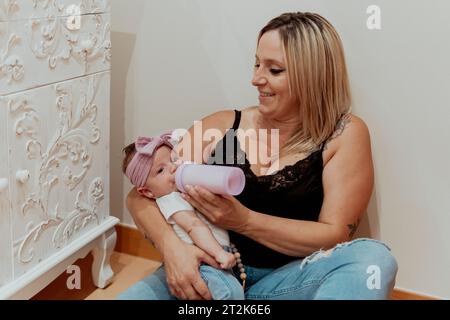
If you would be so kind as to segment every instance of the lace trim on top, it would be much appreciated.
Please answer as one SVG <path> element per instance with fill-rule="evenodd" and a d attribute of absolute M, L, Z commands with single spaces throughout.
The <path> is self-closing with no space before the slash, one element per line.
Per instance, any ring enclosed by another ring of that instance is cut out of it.
<path fill-rule="evenodd" d="M 220 150 L 222 154 L 219 155 L 219 159 L 223 159 L 225 165 L 230 165 L 240 167 L 244 172 L 249 187 L 254 185 L 253 180 L 258 185 L 266 188 L 270 191 L 282 191 L 293 187 L 301 182 L 306 183 L 311 179 L 306 179 L 307 175 L 309 177 L 314 170 L 311 170 L 311 167 L 318 162 L 322 160 L 321 154 L 322 148 L 319 149 L 309 154 L 306 158 L 302 159 L 291 165 L 287 165 L 279 170 L 271 174 L 258 176 L 251 170 L 251 166 L 246 154 L 241 148 L 239 141 L 235 137 L 233 128 L 229 130 L 223 139 L 218 142 L 210 157 L 210 160 L 218 160 L 213 158 L 217 158 L 216 154 L 216 150 Z M 224 142 L 222 142 L 228 138 L 233 138 L 235 142 L 235 146 L 236 150 L 231 154 L 227 154 L 223 158 Z M 209 164 L 217 164 L 217 161 L 208 161 Z"/>

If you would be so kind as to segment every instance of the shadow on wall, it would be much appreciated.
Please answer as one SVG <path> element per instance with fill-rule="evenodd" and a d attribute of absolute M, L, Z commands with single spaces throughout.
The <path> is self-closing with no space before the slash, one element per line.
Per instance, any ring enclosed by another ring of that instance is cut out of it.
<path fill-rule="evenodd" d="M 130 67 L 130 63 L 135 46 L 136 38 L 135 34 L 117 32 L 111 31 L 112 51 L 112 64 L 111 87 L 110 142 L 110 206 L 111 214 L 123 221 L 123 211 L 124 205 L 123 190 L 124 178 L 121 170 L 122 156 L 122 148 L 124 147 L 125 135 L 125 119 L 126 89 L 127 75 Z"/>
<path fill-rule="evenodd" d="M 361 220 L 358 228 L 355 234 L 354 239 L 359 238 L 369 238 L 380 239 L 380 226 L 378 212 L 379 212 L 377 202 L 377 193 L 375 188 L 372 195 L 372 196 L 369 202 L 367 211 L 363 216 Z"/>

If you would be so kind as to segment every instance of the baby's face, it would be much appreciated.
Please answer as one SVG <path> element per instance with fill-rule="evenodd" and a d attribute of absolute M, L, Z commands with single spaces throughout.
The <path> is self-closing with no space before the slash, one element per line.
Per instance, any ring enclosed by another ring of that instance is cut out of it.
<path fill-rule="evenodd" d="M 153 198 L 157 198 L 168 194 L 172 192 L 177 190 L 175 182 L 175 171 L 179 164 L 172 162 L 171 157 L 171 149 L 164 145 L 157 149 L 153 157 L 154 157 L 152 166 L 146 182 L 145 188 L 149 190 Z"/>

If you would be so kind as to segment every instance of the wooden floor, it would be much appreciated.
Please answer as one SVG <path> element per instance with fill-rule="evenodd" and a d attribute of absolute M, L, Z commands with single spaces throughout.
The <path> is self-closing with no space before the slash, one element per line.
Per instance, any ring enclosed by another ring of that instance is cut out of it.
<path fill-rule="evenodd" d="M 88 255 L 85 259 L 79 260 L 74 264 L 79 266 L 81 270 L 81 289 L 68 290 L 66 283 L 68 278 L 72 274 L 64 273 L 38 294 L 32 298 L 35 300 L 110 300 L 115 299 L 117 295 L 135 283 L 154 271 L 160 266 L 160 262 L 142 258 L 118 252 L 114 252 L 111 257 L 111 267 L 114 273 L 113 283 L 104 289 L 96 288 L 93 284 L 90 268 L 92 261 L 92 256 Z"/>

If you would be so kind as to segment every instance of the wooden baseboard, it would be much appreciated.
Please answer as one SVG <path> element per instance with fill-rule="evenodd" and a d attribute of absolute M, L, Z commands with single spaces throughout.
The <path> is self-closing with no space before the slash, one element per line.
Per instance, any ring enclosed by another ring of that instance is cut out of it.
<path fill-rule="evenodd" d="M 115 251 L 156 261 L 162 261 L 161 255 L 152 244 L 148 240 L 144 238 L 142 234 L 135 228 L 121 224 L 116 225 L 117 236 L 117 240 L 116 244 Z"/>
<path fill-rule="evenodd" d="M 399 289 L 394 289 L 392 294 L 391 296 L 391 300 L 439 300 L 439 299 L 434 297 L 418 294 Z"/>
<path fill-rule="evenodd" d="M 158 261 L 161 261 L 161 256 L 151 243 L 143 237 L 143 235 L 135 228 L 120 224 L 116 226 L 117 234 L 117 240 L 116 251 L 140 257 Z M 436 298 L 430 296 L 422 295 L 398 289 L 394 289 L 390 300 L 436 300 Z"/>

